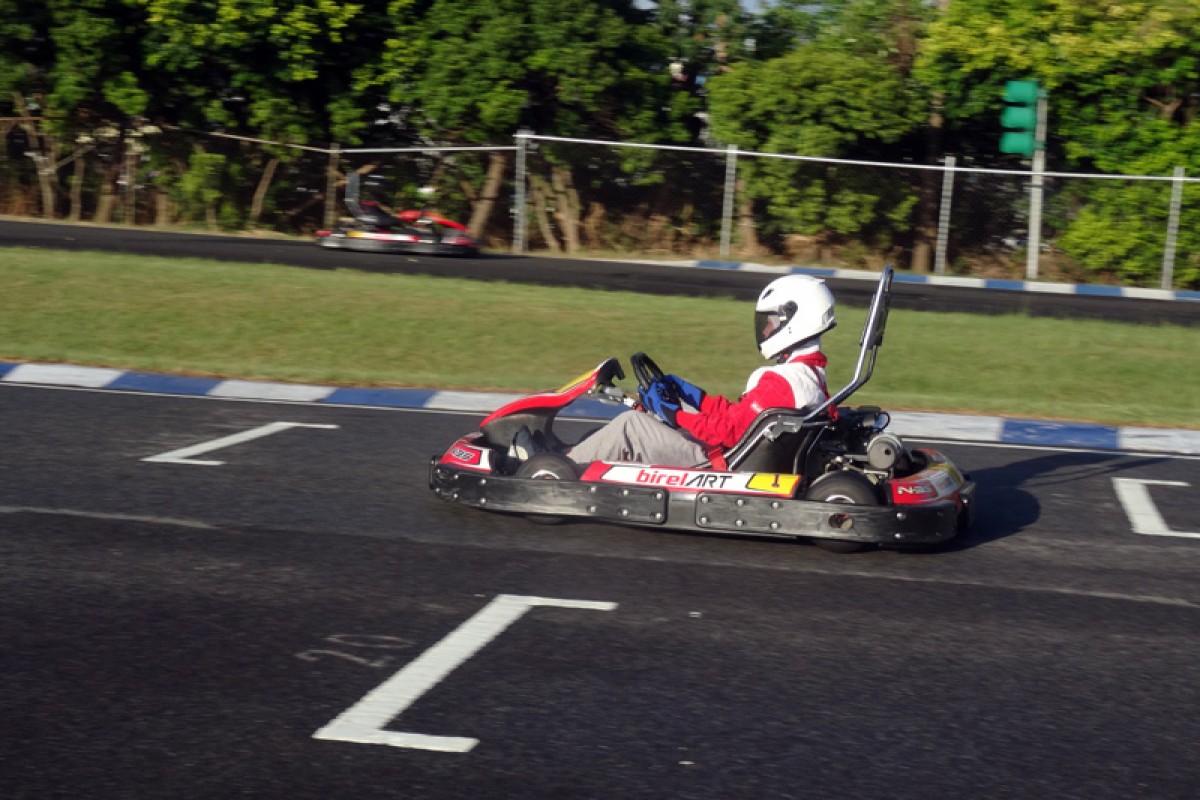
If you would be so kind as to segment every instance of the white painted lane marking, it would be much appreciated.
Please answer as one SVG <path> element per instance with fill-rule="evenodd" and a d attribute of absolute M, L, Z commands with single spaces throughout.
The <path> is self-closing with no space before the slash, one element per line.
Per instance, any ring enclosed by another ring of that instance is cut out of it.
<path fill-rule="evenodd" d="M 141 461 L 164 463 L 173 463 L 212 466 L 223 465 L 225 461 L 213 460 L 202 460 L 191 458 L 194 456 L 235 445 L 293 428 L 337 429 L 339 426 L 335 424 L 317 424 L 286 422 L 274 422 L 250 430 L 175 450 L 144 458 Z"/>
<path fill-rule="evenodd" d="M 1147 480 L 1123 478 L 1113 478 L 1114 487 L 1118 498 L 1131 522 L 1135 533 L 1144 535 L 1167 536 L 1186 538 L 1200 538 L 1200 533 L 1176 531 L 1169 528 L 1152 500 L 1147 486 L 1154 485 L 1188 487 L 1188 483 L 1176 481 Z"/>
<path fill-rule="evenodd" d="M 453 670 L 481 649 L 533 607 L 542 606 L 597 610 L 613 610 L 617 603 L 573 600 L 511 595 L 499 595 L 475 615 L 313 735 L 316 739 L 451 752 L 468 752 L 479 742 L 476 738 L 439 736 L 383 730 L 385 726 Z"/>

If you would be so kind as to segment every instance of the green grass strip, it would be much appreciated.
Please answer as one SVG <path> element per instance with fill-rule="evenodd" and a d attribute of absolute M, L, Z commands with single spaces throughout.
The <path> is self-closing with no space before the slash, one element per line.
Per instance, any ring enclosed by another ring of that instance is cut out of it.
<path fill-rule="evenodd" d="M 751 306 L 733 298 L 688 298 L 351 271 L 312 271 L 293 267 L 16 248 L 0 250 L 0 360 L 77 363 L 139 370 L 326 384 L 421 387 L 522 392 L 556 387 L 606 358 L 644 350 L 667 368 L 729 397 L 739 394 L 750 371 L 763 364 L 754 347 Z M 852 402 L 904 409 L 1193 428 L 1200 425 L 1200 327 L 911 311 L 895 305 L 873 379 Z M 864 309 L 840 307 L 839 327 L 825 337 L 831 385 L 841 387 L 853 372 Z"/>

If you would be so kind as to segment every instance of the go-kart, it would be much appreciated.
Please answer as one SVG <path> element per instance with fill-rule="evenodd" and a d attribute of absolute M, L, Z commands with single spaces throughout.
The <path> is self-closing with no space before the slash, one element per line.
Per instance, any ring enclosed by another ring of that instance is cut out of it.
<path fill-rule="evenodd" d="M 869 380 L 883 339 L 893 270 L 886 266 L 873 298 L 862 335 L 854 378 L 846 386 L 813 410 L 765 409 L 735 445 L 711 461 L 686 467 L 600 461 L 579 465 L 563 454 L 570 448 L 555 433 L 553 423 L 564 407 L 587 398 L 643 411 L 639 397 L 615 384 L 626 376 L 620 362 L 613 357 L 561 388 L 516 400 L 487 415 L 478 429 L 461 437 L 430 463 L 430 486 L 437 496 L 451 502 L 492 511 L 523 514 L 540 523 L 576 518 L 686 531 L 806 539 L 827 550 L 848 554 L 868 547 L 917 548 L 944 543 L 969 528 L 974 511 L 975 487 L 944 454 L 928 448 L 909 448 L 898 436 L 885 431 L 890 417 L 878 407 L 839 405 Z M 639 387 L 644 391 L 663 378 L 663 371 L 644 353 L 636 353 L 630 359 Z M 540 440 L 546 449 L 522 461 L 511 455 L 513 439 L 523 427 Z"/>
<path fill-rule="evenodd" d="M 394 214 L 387 212 L 377 200 L 359 200 L 358 174 L 352 171 L 348 176 L 345 203 L 350 216 L 342 219 L 335 229 L 323 229 L 316 232 L 316 243 L 321 247 L 361 251 L 434 255 L 453 255 L 466 256 L 478 254 L 479 242 L 469 232 L 466 226 L 427 209 L 401 211 Z"/>

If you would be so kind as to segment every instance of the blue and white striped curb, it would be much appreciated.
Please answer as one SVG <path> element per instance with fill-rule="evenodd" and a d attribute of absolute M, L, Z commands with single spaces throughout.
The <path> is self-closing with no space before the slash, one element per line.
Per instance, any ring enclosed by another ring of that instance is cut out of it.
<path fill-rule="evenodd" d="M 893 280 L 897 283 L 918 284 L 1048 294 L 1130 298 L 1155 300 L 1200 302 L 1200 291 L 1188 290 L 1172 290 L 1085 284 L 1073 284 L 1049 282 L 896 273 Z M 672 261 L 637 261 L 645 264 L 768 273 L 773 274 L 803 274 L 826 279 L 878 281 L 879 273 L 862 270 L 793 266 L 778 266 L 747 262 L 736 262 L 700 259 Z"/>
<path fill-rule="evenodd" d="M 516 394 L 391 388 L 341 387 L 181 376 L 72 365 L 0 362 L 0 383 L 98 389 L 213 398 L 437 410 L 485 414 L 523 395 Z M 1134 427 L 1120 427 L 1081 423 L 903 411 L 891 412 L 892 430 L 908 438 L 927 438 L 973 442 L 1192 455 L 1200 455 L 1200 431 Z M 606 419 L 617 415 L 621 407 L 585 398 L 563 410 L 562 417 L 580 419 Z"/>

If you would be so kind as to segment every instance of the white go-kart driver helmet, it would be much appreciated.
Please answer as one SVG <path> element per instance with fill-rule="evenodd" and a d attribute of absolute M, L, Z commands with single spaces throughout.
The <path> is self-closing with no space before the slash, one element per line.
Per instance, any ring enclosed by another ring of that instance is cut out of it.
<path fill-rule="evenodd" d="M 766 286 L 761 293 L 756 304 L 755 327 L 757 344 L 764 358 L 771 359 L 796 349 L 802 344 L 821 335 L 836 325 L 833 295 L 820 279 L 802 275 L 789 275 L 777 279 Z"/>

